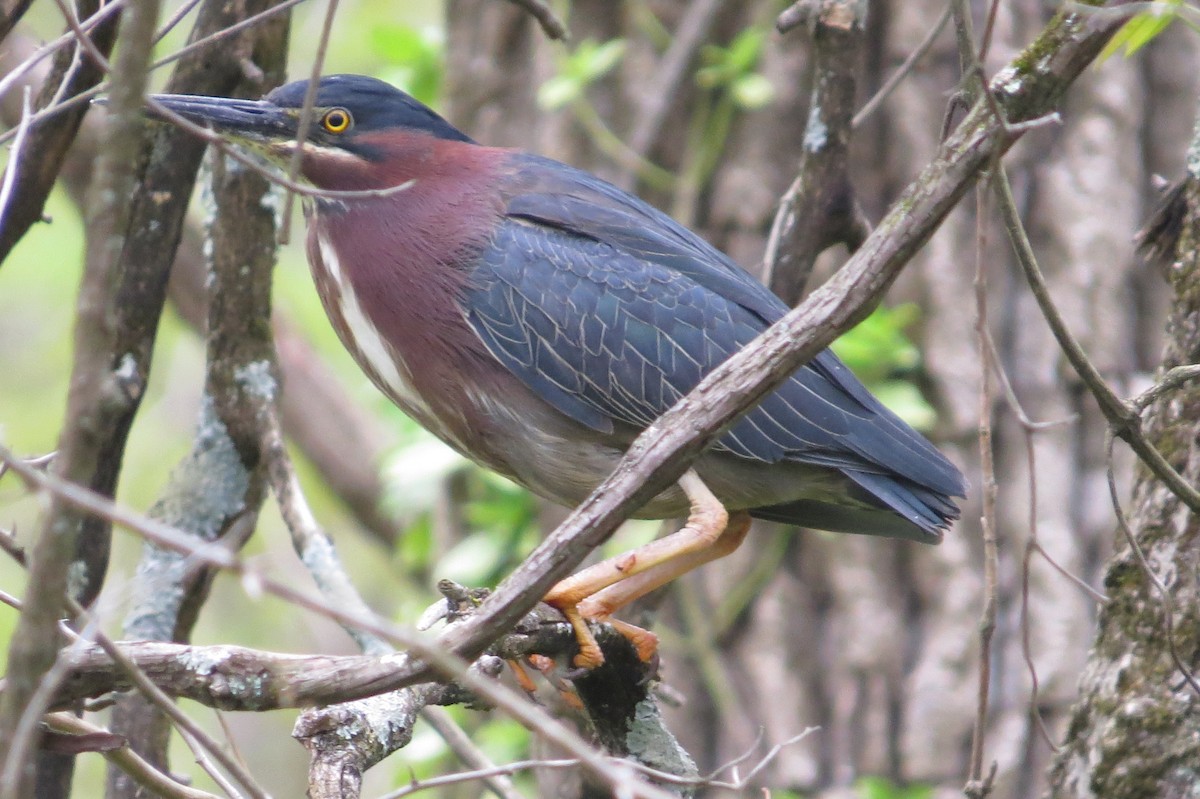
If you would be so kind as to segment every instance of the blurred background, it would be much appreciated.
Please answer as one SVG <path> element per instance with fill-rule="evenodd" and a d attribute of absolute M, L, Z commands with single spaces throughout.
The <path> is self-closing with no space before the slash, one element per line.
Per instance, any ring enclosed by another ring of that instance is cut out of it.
<path fill-rule="evenodd" d="M 801 30 L 782 36 L 771 26 L 785 2 L 719 0 L 573 0 L 555 5 L 572 31 L 569 43 L 551 42 L 523 11 L 502 0 L 390 3 L 383 0 L 343 0 L 334 25 L 325 71 L 373 74 L 406 89 L 481 142 L 529 149 L 581 166 L 640 193 L 759 273 L 774 211 L 796 172 L 808 110 L 811 44 Z M 672 695 L 671 726 L 705 772 L 749 750 L 756 755 L 814 725 L 822 730 L 784 751 L 758 779 L 774 796 L 915 798 L 959 793 L 970 745 L 977 677 L 977 624 L 982 603 L 979 498 L 973 489 L 957 528 L 939 548 L 761 526 L 729 563 L 687 576 L 644 609 L 663 642 L 663 678 Z M 404 623 L 413 623 L 444 576 L 472 586 L 495 585 L 563 514 L 497 477 L 472 467 L 417 427 L 379 395 L 341 349 L 316 299 L 303 254 L 298 205 L 292 242 L 282 249 L 274 283 L 281 360 L 313 372 L 335 397 L 310 424 L 319 431 L 293 448 L 306 493 L 371 607 Z M 1056 300 L 1093 359 L 1120 394 L 1135 394 L 1158 362 L 1167 295 L 1161 276 L 1135 258 L 1131 239 L 1157 197 L 1152 177 L 1180 175 L 1200 82 L 1195 35 L 1171 29 L 1134 58 L 1113 57 L 1090 69 L 1066 97 L 1062 124 L 1029 134 L 1007 160 L 1017 193 Z M 988 410 L 996 427 L 1001 569 L 987 757 L 999 761 L 998 798 L 1040 796 L 1051 749 L 1031 711 L 1030 672 L 1021 648 L 1022 553 L 1031 526 L 1030 485 L 1037 485 L 1036 523 L 1042 545 L 1064 569 L 1095 585 L 1115 531 L 1104 485 L 1103 430 L 1098 413 L 1064 364 L 1010 257 L 1005 236 L 988 217 L 984 252 L 993 335 L 1014 391 L 1031 419 L 1064 423 L 1034 436 L 1034 474 L 1026 463 L 1025 434 L 1001 395 Z M 836 348 L 878 395 L 947 451 L 977 487 L 980 365 L 974 326 L 975 208 L 968 199 L 912 263 L 883 307 Z M 46 214 L 0 268 L 0 441 L 27 456 L 53 451 L 65 408 L 74 302 L 84 254 L 77 193 L 63 181 Z M 198 290 L 177 285 L 159 334 L 150 386 L 131 435 L 117 496 L 123 504 L 146 511 L 191 443 L 204 379 L 204 343 L 194 324 Z M 869 218 L 875 221 L 932 156 L 959 66 L 948 26 L 893 95 L 856 129 L 852 143 L 852 180 Z M 1029 572 L 1029 659 L 1041 685 L 1035 709 L 1055 738 L 1060 735 L 1092 634 L 1093 602 L 1040 559 Z M 287 652 L 353 652 L 339 628 L 266 597 L 250 599 L 234 579 L 220 576 L 192 638 L 198 643 L 237 643 Z M 865 101 L 933 29 L 946 4 L 917 0 L 871 4 L 859 92 Z M 307 756 L 289 737 L 294 712 L 227 715 L 234 743 L 275 796 L 303 796 Z M 438 737 L 421 727 L 411 745 L 368 773 L 366 796 L 456 766 Z M 310 585 L 270 500 L 246 554 L 271 575 Z M 989 74 L 1040 31 L 1054 4 L 1002 2 Z M 476 741 L 499 763 L 528 755 L 530 742 L 519 725 L 496 714 L 455 710 Z M 118 635 L 141 542 L 120 532 L 98 614 Z M 63 28 L 57 8 L 38 1 L 5 46 L 2 71 Z M 326 7 L 302 3 L 292 17 L 290 80 L 308 76 Z M 13 478 L 0 481 L 0 526 L 33 530 L 40 507 Z M 102 796 L 103 776 L 98 757 L 81 758 L 74 796 Z M 607 545 L 612 553 L 659 534 L 658 523 L 633 522 Z M 0 558 L 0 589 L 21 595 L 23 573 Z M 0 605 L 0 653 L 11 636 L 16 612 Z M 839 251 L 822 258 L 810 287 L 831 273 L 846 255 Z M 6 126 L 19 118 L 19 90 L 0 98 Z M 181 747 L 171 766 L 210 786 Z M 158 45 L 167 54 L 184 42 L 187 20 Z M 551 790 L 524 774 L 518 782 L 532 797 Z M 213 711 L 192 706 L 192 714 L 219 732 Z M 438 795 L 473 797 L 480 789 L 468 784 Z M 205 210 L 195 202 L 193 228 L 201 230 Z M 670 58 L 686 65 L 672 79 Z"/>

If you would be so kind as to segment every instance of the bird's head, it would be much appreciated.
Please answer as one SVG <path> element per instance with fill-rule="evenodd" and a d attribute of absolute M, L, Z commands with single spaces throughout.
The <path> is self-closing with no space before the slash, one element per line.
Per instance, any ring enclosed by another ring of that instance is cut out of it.
<path fill-rule="evenodd" d="M 422 103 L 381 80 L 357 75 L 333 75 L 319 79 L 301 162 L 301 177 L 321 189 L 375 188 L 400 150 L 432 140 L 471 143 L 468 137 Z M 280 167 L 286 167 L 297 148 L 301 113 L 310 81 L 297 81 L 277 88 L 259 101 L 191 95 L 158 95 L 153 98 L 163 106 L 189 120 L 209 128 Z"/>

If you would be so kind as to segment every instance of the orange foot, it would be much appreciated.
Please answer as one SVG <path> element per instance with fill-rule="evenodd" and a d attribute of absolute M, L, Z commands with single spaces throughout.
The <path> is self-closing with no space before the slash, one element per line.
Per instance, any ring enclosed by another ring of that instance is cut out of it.
<path fill-rule="evenodd" d="M 731 516 L 694 471 L 688 470 L 677 483 L 688 498 L 691 508 L 686 524 L 679 531 L 626 553 L 586 568 L 555 585 L 543 600 L 562 612 L 575 631 L 580 650 L 573 663 L 579 668 L 590 669 L 604 663 L 604 657 L 588 624 L 588 620 L 607 620 L 619 609 L 698 566 L 728 554 L 740 545 L 750 526 L 749 514 L 742 510 Z M 631 640 L 642 661 L 648 661 L 656 652 L 657 638 L 647 631 L 628 624 L 614 622 L 620 632 Z"/>

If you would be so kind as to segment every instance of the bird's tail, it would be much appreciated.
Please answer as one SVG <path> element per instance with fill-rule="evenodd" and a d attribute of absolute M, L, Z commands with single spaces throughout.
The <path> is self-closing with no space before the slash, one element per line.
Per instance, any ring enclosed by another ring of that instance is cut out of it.
<path fill-rule="evenodd" d="M 853 503 L 837 504 L 815 500 L 802 500 L 750 510 L 753 516 L 773 521 L 835 532 L 864 534 L 898 538 L 932 544 L 940 543 L 944 532 L 959 515 L 959 509 L 948 495 L 902 479 L 882 474 L 843 469 L 843 473 L 853 482 Z"/>

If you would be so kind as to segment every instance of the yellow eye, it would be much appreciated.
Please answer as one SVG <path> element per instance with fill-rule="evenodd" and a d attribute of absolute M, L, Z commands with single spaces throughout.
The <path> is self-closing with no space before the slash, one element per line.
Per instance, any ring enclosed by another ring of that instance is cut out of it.
<path fill-rule="evenodd" d="M 321 120 L 322 127 L 328 132 L 336 134 L 344 132 L 350 127 L 352 120 L 350 113 L 346 109 L 340 108 L 335 108 L 326 112 Z"/>

